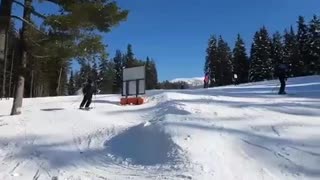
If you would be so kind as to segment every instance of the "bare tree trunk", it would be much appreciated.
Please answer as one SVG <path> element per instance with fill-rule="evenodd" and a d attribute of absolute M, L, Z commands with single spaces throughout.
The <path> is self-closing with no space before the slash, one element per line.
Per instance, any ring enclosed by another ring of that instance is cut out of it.
<path fill-rule="evenodd" d="M 16 86 L 15 84 L 13 87 L 12 95 L 13 94 L 15 94 Z"/>
<path fill-rule="evenodd" d="M 9 82 L 9 97 L 12 97 L 13 92 L 11 92 L 12 83 L 13 69 L 15 54 L 15 46 L 13 49 L 11 63 L 10 75 Z"/>
<path fill-rule="evenodd" d="M 37 97 L 41 97 L 41 85 L 37 84 L 36 88 L 35 89 L 35 94 L 33 94 Z"/>
<path fill-rule="evenodd" d="M 31 79 L 30 92 L 30 98 L 34 97 L 33 96 L 33 89 L 34 75 L 34 70 L 32 70 L 31 73 Z"/>
<path fill-rule="evenodd" d="M 25 79 L 23 74 L 20 74 L 18 77 L 16 85 L 16 90 L 13 105 L 11 113 L 11 115 L 17 115 L 21 114 L 22 103 L 23 101 L 24 89 Z M 26 52 L 24 51 L 22 56 L 23 60 L 23 65 L 26 65 Z M 23 66 L 24 69 L 27 66 Z"/>
<path fill-rule="evenodd" d="M 62 71 L 62 67 L 61 67 L 59 72 L 58 85 L 56 91 L 57 96 L 61 95 L 60 94 L 60 89 L 61 81 Z"/>
<path fill-rule="evenodd" d="M 12 6 L 13 1 L 11 0 L 2 0 L 0 6 L 0 61 L 3 61 L 5 58 L 5 50 L 7 37 L 10 24 L 11 18 L 10 19 Z"/>
<path fill-rule="evenodd" d="M 7 66 L 8 52 L 9 46 L 8 48 L 9 42 L 8 44 L 9 40 L 8 34 L 7 32 L 6 39 L 5 47 L 4 60 L 3 75 L 2 90 L 2 98 L 6 98 L 6 80 Z"/>
<path fill-rule="evenodd" d="M 19 73 L 16 85 L 16 91 L 12 108 L 11 115 L 17 115 L 21 114 L 21 110 L 22 106 L 24 91 L 25 78 L 24 78 L 26 67 L 27 56 L 26 49 L 25 35 L 26 29 L 28 24 L 25 22 L 23 22 L 22 29 L 20 37 L 21 41 L 20 44 L 21 45 L 20 49 L 21 57 L 20 62 L 21 70 L 19 70 Z M 32 0 L 25 0 L 25 7 L 23 17 L 26 21 L 30 21 L 31 13 L 31 9 Z"/>
<path fill-rule="evenodd" d="M 41 98 L 42 97 L 44 93 L 43 90 L 44 89 L 42 84 L 40 87 L 40 91 L 39 89 L 40 93 Z"/>

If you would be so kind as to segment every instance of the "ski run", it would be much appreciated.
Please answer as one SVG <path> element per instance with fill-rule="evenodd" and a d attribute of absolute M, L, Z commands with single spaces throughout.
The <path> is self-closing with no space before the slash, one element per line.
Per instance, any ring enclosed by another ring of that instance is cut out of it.
<path fill-rule="evenodd" d="M 0 100 L 0 180 L 118 180 L 127 179 L 134 180 L 157 179 L 178 180 L 183 179 L 194 180 L 287 180 L 320 179 L 320 76 L 314 76 L 288 79 L 287 95 L 281 96 L 277 95 L 278 87 L 278 80 L 234 86 L 230 86 L 208 89 L 162 91 L 162 90 L 149 91 L 146 96 L 148 102 L 140 106 L 119 106 L 119 95 L 99 95 L 95 97 L 90 111 L 82 111 L 78 109 L 82 96 L 25 99 L 22 116 L 9 116 L 12 100 Z"/>

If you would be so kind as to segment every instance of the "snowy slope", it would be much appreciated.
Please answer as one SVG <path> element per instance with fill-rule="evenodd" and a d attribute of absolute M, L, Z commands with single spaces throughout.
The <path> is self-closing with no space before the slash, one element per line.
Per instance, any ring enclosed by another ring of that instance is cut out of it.
<path fill-rule="evenodd" d="M 288 80 L 290 96 L 276 96 L 278 81 L 272 81 L 236 86 L 222 87 L 211 89 L 164 91 L 148 91 L 148 98 L 149 102 L 141 106 L 127 106 L 123 107 L 118 105 L 119 95 L 102 95 L 97 97 L 91 111 L 81 111 L 77 109 L 81 96 L 66 97 L 25 99 L 23 115 L 13 117 L 7 116 L 11 106 L 11 101 L 0 101 L 0 180 L 22 180 L 26 179 L 49 180 L 55 178 L 72 180 L 139 179 L 185 179 L 208 180 L 217 179 L 232 180 L 283 179 L 287 180 L 320 179 L 320 76 L 298 78 Z"/>
<path fill-rule="evenodd" d="M 199 87 L 203 87 L 204 82 L 203 81 L 204 78 L 202 77 L 196 77 L 192 78 L 177 78 L 170 81 L 171 82 L 186 82 L 192 89 L 192 87 L 194 88 Z"/>

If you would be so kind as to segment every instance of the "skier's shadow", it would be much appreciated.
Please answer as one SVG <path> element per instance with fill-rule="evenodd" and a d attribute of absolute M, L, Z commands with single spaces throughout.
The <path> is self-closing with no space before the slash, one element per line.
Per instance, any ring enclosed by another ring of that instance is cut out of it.
<path fill-rule="evenodd" d="M 51 112 L 52 111 L 60 111 L 65 109 L 63 108 L 50 108 L 46 109 L 41 109 L 41 111 Z"/>

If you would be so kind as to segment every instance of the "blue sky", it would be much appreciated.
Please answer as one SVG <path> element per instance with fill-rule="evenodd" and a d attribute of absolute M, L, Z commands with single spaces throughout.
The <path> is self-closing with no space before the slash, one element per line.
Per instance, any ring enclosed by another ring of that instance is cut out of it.
<path fill-rule="evenodd" d="M 159 77 L 160 80 L 171 79 L 181 77 L 189 77 L 202 76 L 206 49 L 208 40 L 211 34 L 222 35 L 232 48 L 238 32 L 240 33 L 246 42 L 247 47 L 250 47 L 253 35 L 260 27 L 264 25 L 272 32 L 277 30 L 282 31 L 291 25 L 296 25 L 297 18 L 300 14 L 308 20 L 315 14 L 320 15 L 320 0 L 212 0 L 116 0 L 121 7 L 130 11 L 127 21 L 122 23 L 110 33 L 105 35 L 104 40 L 108 46 L 108 51 L 112 57 L 116 49 L 125 51 L 128 43 L 132 43 L 134 52 L 138 58 L 144 59 L 148 56 L 154 58 L 157 64 Z M 51 12 L 54 10 L 50 5 L 42 6 L 41 12 Z"/>
<path fill-rule="evenodd" d="M 131 10 L 127 20 L 105 37 L 105 42 L 109 44 L 109 49 L 112 55 L 115 49 L 125 50 L 126 44 L 131 43 L 133 46 L 135 54 L 140 58 L 144 58 L 150 56 L 156 59 L 160 80 L 171 79 L 178 77 L 191 77 L 203 75 L 203 67 L 207 42 L 211 34 L 222 35 L 232 48 L 238 32 L 240 33 L 249 47 L 252 41 L 253 35 L 257 29 L 264 25 L 272 32 L 278 30 L 282 31 L 287 27 L 295 24 L 299 15 L 305 16 L 309 20 L 314 13 L 320 15 L 320 0 L 134 0 L 119 0 L 118 2 L 121 7 Z"/>

